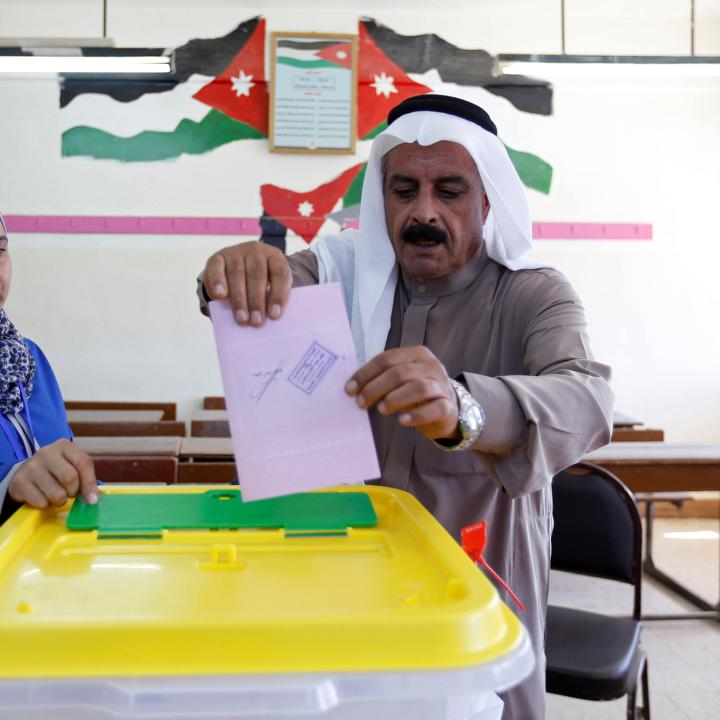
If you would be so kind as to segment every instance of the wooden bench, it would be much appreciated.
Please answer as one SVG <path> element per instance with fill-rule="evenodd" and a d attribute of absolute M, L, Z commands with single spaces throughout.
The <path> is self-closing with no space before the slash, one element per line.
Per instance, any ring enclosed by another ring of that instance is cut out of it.
<path fill-rule="evenodd" d="M 75 401 L 65 400 L 65 408 L 68 410 L 160 410 L 162 414 L 158 419 L 167 420 L 176 420 L 177 416 L 176 403 L 158 402 L 140 402 L 118 401 Z"/>
<path fill-rule="evenodd" d="M 227 410 L 199 410 L 193 416 L 191 422 L 191 436 L 196 437 L 230 438 L 230 433 Z"/>
<path fill-rule="evenodd" d="M 205 437 L 188 437 L 182 439 L 179 455 L 178 478 L 178 483 L 229 483 L 237 477 L 231 438 Z"/>
<path fill-rule="evenodd" d="M 205 396 L 203 400 L 203 409 L 208 410 L 222 410 L 226 409 L 226 402 L 224 396 Z"/>
<path fill-rule="evenodd" d="M 178 461 L 176 457 L 149 456 L 93 456 L 95 467 L 96 477 L 104 483 L 126 483 L 130 482 L 162 484 L 176 484 L 178 476 Z"/>
<path fill-rule="evenodd" d="M 105 437 L 79 436 L 74 442 L 94 459 L 97 478 L 104 482 L 132 482 L 174 484 L 177 480 L 178 457 L 182 438 L 167 436 L 123 436 Z"/>

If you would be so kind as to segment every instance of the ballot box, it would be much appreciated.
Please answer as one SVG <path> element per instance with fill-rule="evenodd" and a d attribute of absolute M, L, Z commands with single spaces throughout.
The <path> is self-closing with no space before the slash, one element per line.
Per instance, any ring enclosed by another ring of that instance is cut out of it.
<path fill-rule="evenodd" d="M 458 720 L 496 720 L 501 713 L 496 693 L 519 683 L 532 669 L 533 657 L 526 631 L 479 569 L 424 508 L 409 494 L 389 488 L 352 486 L 244 503 L 238 490 L 219 486 L 105 486 L 96 507 L 79 500 L 60 509 L 39 511 L 23 507 L 0 528 L 0 719 L 193 719 Z"/>

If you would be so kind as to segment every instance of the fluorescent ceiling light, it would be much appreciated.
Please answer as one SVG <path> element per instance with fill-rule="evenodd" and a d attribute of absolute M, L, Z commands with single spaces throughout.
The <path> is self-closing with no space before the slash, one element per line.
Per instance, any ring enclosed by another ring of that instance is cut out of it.
<path fill-rule="evenodd" d="M 170 58 L 166 56 L 76 56 L 60 55 L 54 56 L 0 55 L 0 73 L 92 73 L 107 74 L 118 73 L 122 74 L 137 73 L 150 74 L 171 72 Z"/>
<path fill-rule="evenodd" d="M 627 63 L 619 64 L 604 63 L 600 64 L 580 63 L 576 64 L 567 63 L 512 62 L 501 65 L 502 75 L 524 75 L 528 76 L 545 74 L 557 77 L 586 77 L 590 76 L 623 77 L 720 77 L 720 64 L 701 65 L 697 64 L 631 64 Z"/>
<path fill-rule="evenodd" d="M 499 55 L 498 65 L 503 75 L 545 75 L 555 77 L 662 77 L 720 77 L 720 57 L 714 56 L 702 57 L 694 56 L 596 56 L 561 55 Z"/>

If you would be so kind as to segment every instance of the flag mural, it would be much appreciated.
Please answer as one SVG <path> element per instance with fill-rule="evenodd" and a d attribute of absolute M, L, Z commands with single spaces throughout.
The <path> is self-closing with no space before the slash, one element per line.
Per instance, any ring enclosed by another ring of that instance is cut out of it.
<path fill-rule="evenodd" d="M 389 112 L 395 105 L 410 97 L 431 92 L 431 88 L 414 80 L 384 52 L 378 46 L 369 33 L 367 27 L 372 21 L 359 22 L 359 64 L 357 98 L 358 106 L 358 135 L 360 139 L 371 139 L 386 127 L 386 119 Z"/>
<path fill-rule="evenodd" d="M 365 163 L 358 163 L 332 180 L 306 192 L 297 192 L 270 184 L 263 184 L 260 190 L 265 219 L 271 218 L 277 223 L 273 233 L 277 236 L 280 232 L 277 226 L 289 229 L 309 243 L 315 238 L 326 218 L 341 199 L 345 197 L 365 166 Z"/>
<path fill-rule="evenodd" d="M 266 21 L 261 16 L 244 21 L 228 34 L 218 38 L 193 40 L 173 50 L 173 74 L 158 77 L 67 76 L 61 79 L 60 110 L 62 156 L 118 161 L 135 164 L 207 155 L 231 144 L 236 145 L 227 177 L 235 177 L 238 162 L 254 187 L 254 195 L 242 192 L 243 214 L 261 218 L 262 240 L 285 248 L 288 233 L 310 244 L 329 220 L 333 227 L 357 220 L 365 165 L 358 162 L 313 189 L 281 187 L 277 182 L 286 174 L 289 159 L 266 151 L 269 111 L 266 59 Z M 552 181 L 551 149 L 548 141 L 552 110 L 552 87 L 546 82 L 525 77 L 495 75 L 495 57 L 482 50 L 460 49 L 436 35 L 403 36 L 369 18 L 358 23 L 357 116 L 358 154 L 366 156 L 372 139 L 385 128 L 388 111 L 407 97 L 434 92 L 465 98 L 487 109 L 500 129 L 499 135 L 525 186 L 548 195 Z M 299 41 L 289 37 L 278 40 L 276 62 L 286 68 L 352 67 L 351 43 L 337 40 Z M 319 157 L 305 162 L 320 163 Z"/>
<path fill-rule="evenodd" d="M 406 98 L 431 92 L 443 93 L 472 101 L 487 109 L 501 130 L 500 137 L 525 186 L 545 194 L 549 194 L 552 178 L 552 166 L 539 153 L 526 150 L 523 144 L 530 140 L 540 147 L 546 145 L 547 123 L 552 111 L 552 87 L 546 82 L 518 76 L 497 78 L 494 74 L 495 58 L 483 50 L 464 50 L 454 46 L 435 35 L 402 36 L 368 18 L 358 23 L 359 57 L 357 98 L 358 106 L 358 136 L 360 140 L 371 140 L 386 127 L 386 118 L 390 109 Z M 341 226 L 358 219 L 364 165 L 352 185 L 336 204 L 341 205 L 318 220 L 330 219 Z M 273 209 L 264 203 L 264 220 L 274 219 L 273 232 L 262 236 L 268 242 L 273 242 L 284 229 L 292 229 L 288 219 L 273 214 Z M 308 244 L 313 239 L 305 232 L 299 233 Z M 306 220 L 298 215 L 295 219 L 307 228 Z M 312 225 L 319 232 L 322 221 Z"/>
<path fill-rule="evenodd" d="M 70 76 L 61 79 L 60 116 L 62 130 L 62 153 L 63 157 L 78 156 L 134 162 L 172 159 L 184 154 L 202 154 L 235 140 L 260 139 L 267 136 L 268 120 L 268 97 L 265 76 L 265 19 L 255 18 L 243 23 L 225 37 L 208 40 L 193 40 L 174 51 L 175 74 L 169 78 L 155 79 L 115 78 L 97 76 L 90 80 Z"/>
<path fill-rule="evenodd" d="M 552 113 L 552 88 L 549 83 L 522 76 L 495 75 L 495 58 L 483 50 L 467 50 L 456 47 L 436 35 L 402 36 L 370 19 L 359 21 L 360 55 L 360 80 L 358 89 L 359 121 L 359 137 L 366 139 L 372 138 L 386 126 L 385 119 L 389 110 L 407 97 L 430 92 L 448 94 L 475 102 L 487 110 L 496 123 L 511 159 L 525 185 L 546 195 L 549 191 L 552 179 L 552 166 L 539 154 L 524 147 L 529 138 L 537 138 L 542 146 L 542 127 Z M 513 133 L 510 138 L 503 137 L 504 132 Z"/>

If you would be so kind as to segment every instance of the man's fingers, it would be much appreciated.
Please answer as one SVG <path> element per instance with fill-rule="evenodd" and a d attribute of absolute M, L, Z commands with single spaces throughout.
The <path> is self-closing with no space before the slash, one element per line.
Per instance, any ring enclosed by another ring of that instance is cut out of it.
<path fill-rule="evenodd" d="M 228 282 L 226 274 L 226 264 L 224 256 L 219 252 L 210 257 L 206 265 L 203 278 L 203 285 L 208 296 L 213 300 L 226 298 L 228 293 Z"/>
<path fill-rule="evenodd" d="M 239 324 L 243 325 L 249 322 L 250 317 L 248 306 L 245 259 L 241 256 L 237 256 L 230 261 L 227 265 L 227 273 L 232 279 L 229 291 L 229 301 L 231 305 L 235 319 Z"/>
<path fill-rule="evenodd" d="M 356 401 L 359 407 L 366 408 L 385 400 L 387 396 L 403 388 L 401 399 L 405 398 L 405 404 L 413 405 L 445 394 L 435 385 L 440 385 L 429 372 L 427 365 L 416 363 L 408 363 L 393 366 L 368 382 L 357 394 Z M 385 411 L 379 408 L 381 412 Z"/>
<path fill-rule="evenodd" d="M 425 428 L 425 434 L 429 437 L 441 438 L 446 437 L 456 428 L 458 420 L 457 406 L 444 397 L 432 401 L 416 408 L 403 412 L 398 419 L 400 424 L 407 427 Z"/>
<path fill-rule="evenodd" d="M 411 381 L 388 393 L 378 404 L 378 410 L 385 415 L 401 412 L 412 409 L 419 405 L 424 404 L 436 399 L 447 398 L 448 395 L 440 381 L 430 378 L 423 378 Z"/>
<path fill-rule="evenodd" d="M 268 258 L 268 278 L 270 287 L 267 299 L 267 308 L 268 316 L 272 319 L 277 319 L 280 317 L 288 299 L 290 289 L 292 285 L 292 273 L 288 264 L 284 256 L 279 255 L 273 255 Z"/>
<path fill-rule="evenodd" d="M 79 480 L 79 491 L 88 504 L 95 504 L 98 500 L 98 489 L 93 460 L 84 452 L 72 443 L 69 443 L 63 447 L 63 453 L 65 457 L 72 465 L 77 473 Z"/>
<path fill-rule="evenodd" d="M 365 386 L 380 375 L 393 367 L 420 362 L 433 361 L 439 365 L 439 361 L 423 346 L 413 346 L 388 350 L 376 356 L 356 371 L 346 385 L 346 391 L 353 396 L 362 392 Z"/>
<path fill-rule="evenodd" d="M 250 315 L 250 324 L 254 326 L 259 326 L 263 324 L 266 313 L 266 301 L 268 286 L 268 260 L 266 256 L 262 255 L 247 256 L 245 261 L 248 307 Z"/>

